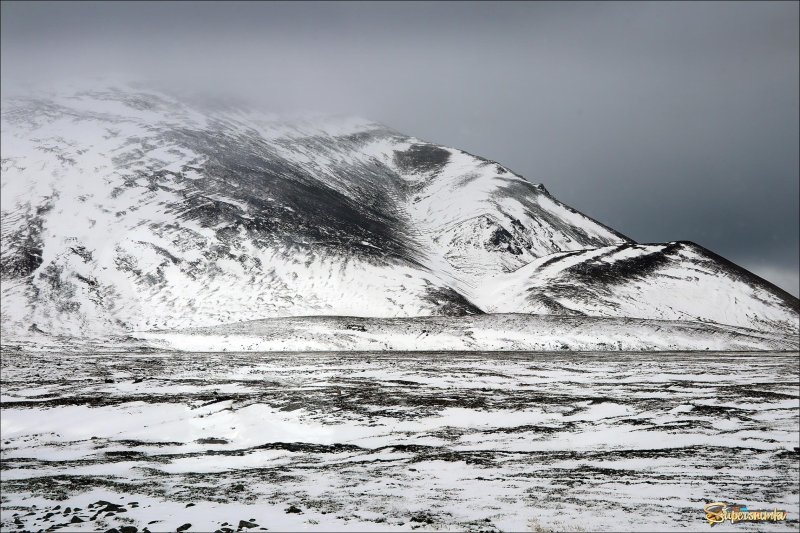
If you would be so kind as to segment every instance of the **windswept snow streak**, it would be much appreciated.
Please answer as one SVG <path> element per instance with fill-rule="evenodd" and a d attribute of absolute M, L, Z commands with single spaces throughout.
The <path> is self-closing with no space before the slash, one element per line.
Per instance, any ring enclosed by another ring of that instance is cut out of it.
<path fill-rule="evenodd" d="M 795 335 L 764 333 L 748 329 L 686 321 L 671 321 L 571 316 L 543 316 L 523 314 L 491 314 L 459 317 L 376 318 L 338 317 L 300 317 L 268 319 L 218 326 L 180 330 L 143 332 L 137 337 L 155 349 L 199 351 L 251 351 L 264 352 L 287 351 L 429 351 L 436 350 L 459 351 L 555 351 L 562 350 L 585 351 L 701 351 L 798 350 L 800 343 Z"/>

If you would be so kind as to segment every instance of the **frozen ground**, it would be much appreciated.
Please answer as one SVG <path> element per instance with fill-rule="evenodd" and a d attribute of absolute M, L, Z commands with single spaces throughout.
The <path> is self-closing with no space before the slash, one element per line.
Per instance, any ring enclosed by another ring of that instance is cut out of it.
<path fill-rule="evenodd" d="M 452 353 L 272 353 L 66 354 L 5 351 L 2 358 L 2 530 L 121 531 L 170 531 L 189 523 L 183 531 L 336 530 L 618 530 L 709 529 L 701 509 L 708 501 L 728 501 L 789 511 L 790 522 L 757 527 L 789 531 L 798 529 L 798 433 L 800 422 L 797 353 L 721 354 Z M 750 524 L 725 524 L 713 530 L 754 530 Z"/>
<path fill-rule="evenodd" d="M 799 347 L 797 334 L 772 333 L 706 322 L 649 320 L 609 317 L 555 316 L 520 314 L 487 314 L 455 317 L 368 318 L 323 316 L 275 318 L 234 323 L 211 327 L 134 333 L 142 345 L 163 349 L 189 351 L 295 352 L 344 351 L 546 351 L 562 350 L 583 351 L 796 351 Z M 15 344 L 21 348 L 28 344 L 24 336 Z"/>

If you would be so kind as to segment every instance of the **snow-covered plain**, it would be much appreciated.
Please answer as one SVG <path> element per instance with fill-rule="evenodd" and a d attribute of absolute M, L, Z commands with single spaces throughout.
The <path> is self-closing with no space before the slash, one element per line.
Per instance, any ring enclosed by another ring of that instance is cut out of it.
<path fill-rule="evenodd" d="M 134 333 L 129 342 L 138 342 L 145 347 L 187 351 L 247 351 L 260 352 L 293 351 L 545 351 L 569 350 L 578 351 L 692 351 L 715 350 L 743 351 L 754 350 L 777 351 L 799 350 L 800 342 L 795 334 L 765 333 L 750 329 L 698 322 L 585 317 L 517 314 L 493 314 L 454 317 L 376 318 L 346 317 L 300 317 L 268 319 L 211 327 Z M 114 346 L 114 342 L 105 341 L 105 345 Z"/>
<path fill-rule="evenodd" d="M 751 509 L 786 509 L 791 520 L 775 524 L 723 524 L 714 530 L 797 530 L 800 503 L 797 484 L 800 419 L 797 354 L 665 353 L 660 354 L 592 353 L 295 353 L 273 354 L 221 353 L 82 354 L 4 352 L 2 360 L 2 531 L 43 530 L 58 524 L 73 532 L 132 526 L 165 532 L 190 523 L 189 531 L 330 530 L 709 530 L 701 507 L 712 500 L 749 504 Z"/>

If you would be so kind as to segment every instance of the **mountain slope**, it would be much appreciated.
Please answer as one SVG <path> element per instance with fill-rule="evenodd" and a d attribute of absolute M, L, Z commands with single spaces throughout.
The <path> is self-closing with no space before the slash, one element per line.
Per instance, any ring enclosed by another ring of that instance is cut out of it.
<path fill-rule="evenodd" d="M 517 312 L 712 321 L 742 327 L 785 332 L 796 328 L 798 302 L 764 281 L 738 274 L 738 268 L 712 255 L 670 249 L 654 270 L 645 263 L 608 270 L 591 262 L 566 268 L 568 262 L 601 254 L 637 254 L 633 241 L 554 199 L 542 185 L 534 185 L 495 162 L 401 134 L 381 125 L 358 119 L 299 118 L 291 121 L 236 108 L 201 109 L 149 89 L 112 86 L 4 99 L 2 113 L 2 247 L 0 251 L 3 331 L 23 333 L 32 330 L 65 335 L 116 334 L 134 330 L 194 327 L 273 317 L 324 315 L 399 317 Z M 724 294 L 715 306 L 702 305 L 710 294 Z"/>
<path fill-rule="evenodd" d="M 798 329 L 798 299 L 692 242 L 674 242 L 665 244 L 634 245 L 628 244 L 553 254 L 540 258 L 487 286 L 479 300 L 487 312 L 517 312 L 605 317 L 619 316 L 663 320 L 683 320 L 735 325 L 760 331 L 779 331 L 796 334 Z"/>

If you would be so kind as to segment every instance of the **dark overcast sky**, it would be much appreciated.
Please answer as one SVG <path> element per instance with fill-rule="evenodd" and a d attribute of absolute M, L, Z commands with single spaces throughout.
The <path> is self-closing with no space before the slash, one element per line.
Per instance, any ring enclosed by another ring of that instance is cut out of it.
<path fill-rule="evenodd" d="M 798 295 L 799 101 L 798 2 L 656 2 L 602 3 L 580 2 L 411 3 L 155 2 L 2 2 L 2 83 L 5 90 L 18 81 L 116 73 L 158 81 L 171 87 L 248 100 L 270 111 L 307 110 L 354 114 L 381 121 L 400 131 L 497 160 L 531 180 L 544 183 L 556 197 L 641 242 L 692 240 L 740 264 Z"/>

